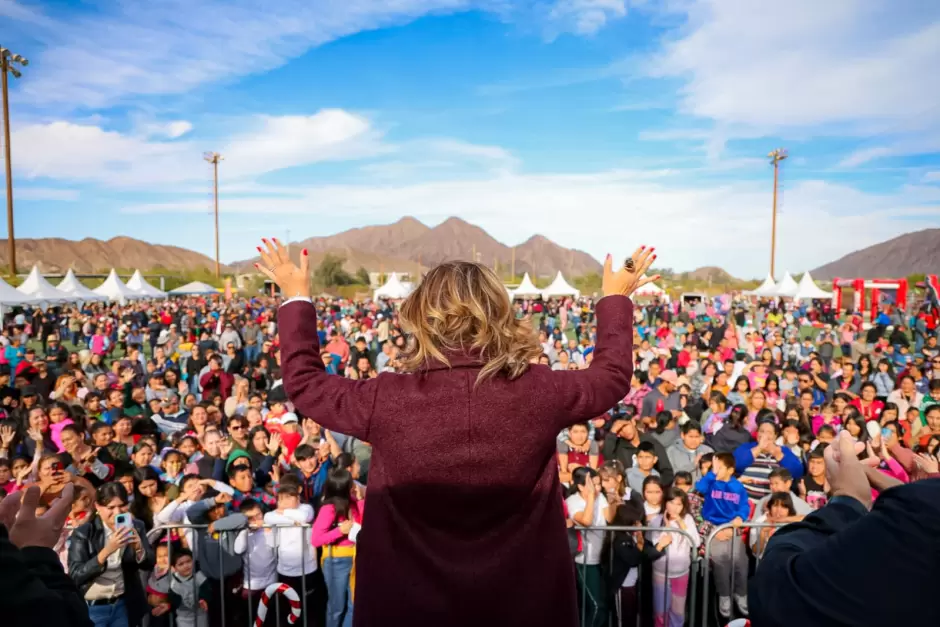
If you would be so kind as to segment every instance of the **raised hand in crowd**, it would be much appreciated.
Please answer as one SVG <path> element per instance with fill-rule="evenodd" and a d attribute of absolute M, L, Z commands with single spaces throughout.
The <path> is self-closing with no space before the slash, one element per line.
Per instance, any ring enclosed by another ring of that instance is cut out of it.
<path fill-rule="evenodd" d="M 37 516 L 36 511 L 39 506 L 42 492 L 38 485 L 31 485 L 23 491 L 8 495 L 0 501 L 0 524 L 6 527 L 11 542 L 19 548 L 31 546 L 53 548 L 59 540 L 72 504 L 74 493 L 74 486 L 69 484 L 61 491 L 59 496 L 44 514 Z"/>

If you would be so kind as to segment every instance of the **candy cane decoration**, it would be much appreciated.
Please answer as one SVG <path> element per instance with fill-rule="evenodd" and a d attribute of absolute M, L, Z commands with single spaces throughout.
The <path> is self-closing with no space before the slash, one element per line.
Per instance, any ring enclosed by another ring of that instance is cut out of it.
<path fill-rule="evenodd" d="M 296 623 L 301 614 L 301 603 L 300 598 L 296 591 L 287 584 L 279 583 L 273 583 L 266 588 L 263 593 L 260 600 L 255 621 L 255 627 L 262 627 L 268 611 L 268 605 L 271 597 L 278 593 L 282 593 L 288 601 L 292 611 L 288 617 L 288 623 L 292 625 Z"/>

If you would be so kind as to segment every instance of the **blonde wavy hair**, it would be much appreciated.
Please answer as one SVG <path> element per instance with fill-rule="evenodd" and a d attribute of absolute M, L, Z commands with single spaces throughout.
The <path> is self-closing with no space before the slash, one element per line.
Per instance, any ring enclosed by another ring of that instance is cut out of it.
<path fill-rule="evenodd" d="M 506 289 L 493 271 L 478 263 L 455 261 L 443 263 L 431 270 L 401 307 L 400 319 L 406 332 L 412 335 L 401 357 L 403 371 L 418 371 L 434 360 L 450 366 L 447 354 L 464 353 L 478 353 L 483 365 L 477 379 L 477 384 L 500 373 L 511 379 L 521 376 L 542 353 L 542 348 L 529 322 L 516 319 Z"/>

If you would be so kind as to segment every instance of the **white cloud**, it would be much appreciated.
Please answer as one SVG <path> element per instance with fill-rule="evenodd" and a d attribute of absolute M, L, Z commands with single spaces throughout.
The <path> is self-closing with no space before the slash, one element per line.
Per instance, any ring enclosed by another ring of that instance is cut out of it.
<path fill-rule="evenodd" d="M 381 142 L 381 137 L 366 118 L 339 109 L 327 109 L 309 116 L 259 116 L 238 121 L 238 126 L 251 129 L 229 139 L 217 142 L 188 140 L 166 141 L 154 135 L 170 138 L 177 138 L 191 127 L 190 122 L 180 121 L 153 128 L 141 135 L 124 134 L 91 124 L 77 124 L 63 121 L 19 127 L 13 134 L 12 141 L 17 148 L 14 166 L 18 173 L 29 179 L 45 178 L 99 183 L 116 187 L 134 187 L 203 180 L 209 175 L 201 157 L 207 145 L 219 144 L 226 160 L 224 173 L 230 178 L 246 177 L 285 168 L 324 161 L 356 159 L 381 154 L 392 149 Z"/>
<path fill-rule="evenodd" d="M 590 35 L 595 33 L 605 26 L 609 21 L 626 16 L 628 7 L 628 0 L 557 0 L 548 13 L 549 23 L 559 24 L 566 28 L 570 25 L 575 33 L 585 35 Z"/>
<path fill-rule="evenodd" d="M 654 76 L 682 79 L 680 111 L 724 125 L 730 135 L 784 134 L 810 128 L 815 135 L 883 135 L 882 148 L 868 148 L 847 159 L 847 166 L 889 155 L 940 149 L 940 111 L 935 104 L 940 98 L 940 5 L 912 0 L 856 0 L 765 2 L 750 0 L 693 0 L 680 4 L 686 23 L 651 61 L 647 71 Z M 930 142 L 909 143 L 905 140 L 926 130 L 934 131 Z"/>
<path fill-rule="evenodd" d="M 7 16 L 31 27 L 30 34 L 47 46 L 38 56 L 29 83 L 22 86 L 22 92 L 36 104 L 54 104 L 72 107 L 102 107 L 126 101 L 131 97 L 186 93 L 204 84 L 223 81 L 273 69 L 315 47 L 357 32 L 400 24 L 429 13 L 463 10 L 470 0 L 285 0 L 263 3 L 252 0 L 164 0 L 160 2 L 126 2 L 83 5 L 81 13 L 72 12 L 68 18 L 53 18 L 7 0 L 3 0 Z"/>
<path fill-rule="evenodd" d="M 17 201 L 53 201 L 70 202 L 77 201 L 80 197 L 79 190 L 35 187 L 26 187 L 16 186 L 14 190 L 14 199 Z"/>
<path fill-rule="evenodd" d="M 743 278 L 766 275 L 770 232 L 770 196 L 763 182 L 690 187 L 658 181 L 646 171 L 616 170 L 584 174 L 538 175 L 504 174 L 469 180 L 453 180 L 407 184 L 377 184 L 373 183 L 293 188 L 293 194 L 245 197 L 223 191 L 221 205 L 228 224 L 257 219 L 258 211 L 264 211 L 266 224 L 288 224 L 298 238 L 318 231 L 317 222 L 324 216 L 346 215 L 353 225 L 387 223 L 408 214 L 432 222 L 455 214 L 481 226 L 505 243 L 523 242 L 534 230 L 532 219 L 506 220 L 507 215 L 538 217 L 538 231 L 564 245 L 585 249 L 599 259 L 608 252 L 623 254 L 635 244 L 657 245 L 663 266 L 684 269 L 716 264 Z M 794 185 L 786 193 L 778 222 L 778 267 L 796 272 L 815 267 L 849 252 L 905 232 L 928 226 L 936 219 L 937 205 L 912 204 L 907 194 L 877 195 L 818 180 Z M 127 205 L 125 213 L 205 213 L 205 200 L 164 204 Z"/>
<path fill-rule="evenodd" d="M 931 183 L 940 182 L 940 171 L 930 171 L 925 173 L 922 179 L 924 183 Z"/>

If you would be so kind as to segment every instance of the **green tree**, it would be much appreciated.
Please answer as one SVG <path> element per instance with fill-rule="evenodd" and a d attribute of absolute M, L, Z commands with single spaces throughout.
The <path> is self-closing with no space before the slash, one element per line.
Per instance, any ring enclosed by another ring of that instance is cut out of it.
<path fill-rule="evenodd" d="M 371 280 L 370 276 L 368 272 L 364 267 L 360 266 L 356 273 L 355 278 L 356 282 L 362 285 L 368 286 L 371 284 Z"/>
<path fill-rule="evenodd" d="M 327 253 L 314 273 L 314 279 L 316 283 L 324 287 L 334 287 L 353 284 L 355 279 L 342 267 L 345 262 L 345 258 Z"/>

